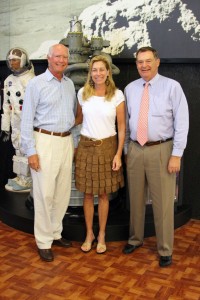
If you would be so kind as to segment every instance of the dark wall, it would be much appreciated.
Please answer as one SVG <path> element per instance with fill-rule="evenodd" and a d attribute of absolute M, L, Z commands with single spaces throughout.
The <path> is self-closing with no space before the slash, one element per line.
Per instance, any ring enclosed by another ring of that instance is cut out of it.
<path fill-rule="evenodd" d="M 162 60 L 159 69 L 160 74 L 174 79 L 180 82 L 187 98 L 189 107 L 190 121 L 190 125 L 187 148 L 184 153 L 183 162 L 183 168 L 182 181 L 183 188 L 182 193 L 182 203 L 189 204 L 192 206 L 192 218 L 200 217 L 200 177 L 199 173 L 200 163 L 200 120 L 199 116 L 200 112 L 200 61 L 184 62 L 186 63 L 174 61 L 172 62 Z M 116 84 L 120 89 L 124 90 L 125 86 L 131 81 L 139 78 L 135 65 L 134 60 L 130 59 L 114 59 L 113 63 L 117 65 L 120 69 L 120 74 L 114 77 Z M 12 145 L 8 143 L 2 146 L 2 140 L 0 140 L 0 187 L 2 188 L 7 180 L 7 179 L 12 172 L 9 169 L 11 164 L 10 163 L 12 156 Z M 46 70 L 47 65 L 47 61 L 33 61 L 36 76 Z M 0 62 L 0 80 L 2 83 L 9 74 L 9 72 L 5 62 Z M 5 166 L 5 161 L 6 163 L 6 169 Z"/>

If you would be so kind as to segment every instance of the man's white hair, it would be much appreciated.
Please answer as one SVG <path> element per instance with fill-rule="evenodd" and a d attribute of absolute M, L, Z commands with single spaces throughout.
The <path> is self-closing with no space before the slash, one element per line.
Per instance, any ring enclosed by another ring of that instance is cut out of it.
<path fill-rule="evenodd" d="M 68 58 L 70 55 L 69 48 L 66 46 L 62 44 L 56 44 L 52 45 L 49 49 L 48 54 L 49 57 L 52 57 L 53 51 L 55 47 L 61 45 L 65 47 L 68 51 Z"/>

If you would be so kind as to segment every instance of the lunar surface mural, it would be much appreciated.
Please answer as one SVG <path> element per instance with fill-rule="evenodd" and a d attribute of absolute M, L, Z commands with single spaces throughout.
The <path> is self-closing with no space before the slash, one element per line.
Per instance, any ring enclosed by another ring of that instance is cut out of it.
<path fill-rule="evenodd" d="M 69 21 L 76 15 L 82 22 L 83 32 L 89 39 L 93 36 L 102 36 L 103 39 L 110 41 L 110 46 L 104 50 L 113 56 L 125 58 L 132 57 L 138 48 L 145 45 L 150 45 L 156 48 L 162 58 L 199 58 L 200 48 L 200 2 L 196 0 L 106 0 L 102 1 L 96 0 L 87 0 L 83 1 L 77 0 L 48 0 L 38 1 L 17 0 L 10 1 L 2 0 L 0 3 L 0 10 L 1 14 L 0 23 L 1 29 L 0 60 L 4 60 L 8 49 L 15 46 L 20 46 L 26 49 L 31 59 L 45 59 L 49 46 L 60 41 L 62 39 L 67 36 L 70 26 Z"/>
<path fill-rule="evenodd" d="M 126 57 L 132 55 L 139 48 L 145 45 L 150 45 L 156 48 L 162 57 L 167 58 L 176 58 L 199 57 L 200 49 L 200 24 L 194 12 L 186 5 L 186 1 L 176 0 L 136 0 L 132 1 L 128 0 L 107 0 L 87 8 L 80 14 L 79 19 L 82 20 L 83 30 L 87 36 L 96 35 L 100 35 L 104 38 L 110 41 L 110 47 L 105 50 L 114 56 Z"/>

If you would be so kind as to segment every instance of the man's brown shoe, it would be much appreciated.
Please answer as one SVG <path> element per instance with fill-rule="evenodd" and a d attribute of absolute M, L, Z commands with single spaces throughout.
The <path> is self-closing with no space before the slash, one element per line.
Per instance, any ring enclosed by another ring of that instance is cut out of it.
<path fill-rule="evenodd" d="M 53 253 L 51 249 L 39 249 L 38 247 L 38 252 L 40 256 L 40 257 L 43 261 L 50 262 L 54 260 L 54 258 Z"/>
<path fill-rule="evenodd" d="M 59 238 L 61 239 L 55 240 L 53 241 L 53 245 L 57 245 L 58 246 L 68 248 L 66 247 L 71 247 L 72 245 L 71 241 L 67 240 L 63 238 Z"/>

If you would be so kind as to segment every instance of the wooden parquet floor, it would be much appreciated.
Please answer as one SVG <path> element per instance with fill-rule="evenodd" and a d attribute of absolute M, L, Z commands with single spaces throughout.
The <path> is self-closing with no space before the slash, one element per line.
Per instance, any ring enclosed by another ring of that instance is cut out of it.
<path fill-rule="evenodd" d="M 117 300 L 121 299 L 126 300 L 148 300 L 152 299 L 167 300 L 200 300 L 200 220 L 191 220 L 185 225 L 175 230 L 175 240 L 173 258 L 173 264 L 165 269 L 158 266 L 158 258 L 156 248 L 155 237 L 146 238 L 143 246 L 130 255 L 126 255 L 121 252 L 126 241 L 118 242 L 107 242 L 108 251 L 102 255 L 96 254 L 95 249 L 86 254 L 80 251 L 80 243 L 73 241 L 73 247 L 66 249 L 53 246 L 55 258 L 53 262 L 48 263 L 41 261 L 37 253 L 34 238 L 33 236 L 11 228 L 0 222 L 0 299 L 5 300 L 9 299 L 16 300 L 61 300 L 65 299 L 82 300 Z"/>

